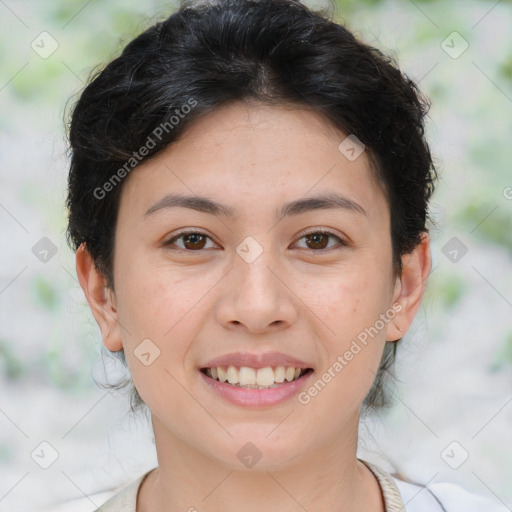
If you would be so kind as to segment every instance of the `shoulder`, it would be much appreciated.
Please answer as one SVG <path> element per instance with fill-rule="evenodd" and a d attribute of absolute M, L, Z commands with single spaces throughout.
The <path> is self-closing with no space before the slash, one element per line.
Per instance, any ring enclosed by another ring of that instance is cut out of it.
<path fill-rule="evenodd" d="M 140 485 L 145 477 L 150 472 L 147 472 L 129 483 L 110 490 L 90 495 L 84 498 L 69 501 L 65 503 L 40 512 L 136 512 L 136 507 L 137 495 Z"/>
<path fill-rule="evenodd" d="M 98 506 L 98 508 L 94 509 L 94 512 L 136 512 L 136 505 L 138 489 L 145 475 L 143 475 L 122 488 L 114 494 L 106 501 Z"/>
<path fill-rule="evenodd" d="M 428 487 L 405 482 L 395 477 L 392 477 L 399 490 L 405 506 L 406 512 L 431 512 L 435 510 L 450 512 L 509 512 L 509 509 L 503 504 L 498 501 L 476 494 L 467 490 L 460 486 L 450 483 L 437 483 L 426 486 Z"/>

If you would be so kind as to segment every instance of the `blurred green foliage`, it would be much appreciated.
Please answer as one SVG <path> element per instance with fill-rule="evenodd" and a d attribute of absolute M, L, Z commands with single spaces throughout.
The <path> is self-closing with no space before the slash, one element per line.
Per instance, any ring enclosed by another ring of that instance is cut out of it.
<path fill-rule="evenodd" d="M 508 57 L 499 68 L 500 69 L 501 77 L 506 80 L 510 83 L 512 83 L 512 49 Z"/>
<path fill-rule="evenodd" d="M 56 309 L 60 302 L 61 297 L 60 293 L 52 282 L 52 281 L 41 275 L 36 275 L 32 281 L 34 300 L 37 305 L 50 312 Z"/>
<path fill-rule="evenodd" d="M 0 365 L 8 379 L 15 380 L 23 376 L 27 366 L 23 364 L 20 358 L 16 354 L 12 344 L 5 340 L 0 339 Z"/>
<path fill-rule="evenodd" d="M 462 277 L 457 274 L 451 274 L 440 280 L 439 281 L 434 292 L 435 297 L 442 302 L 443 306 L 447 313 L 455 306 L 456 306 L 468 288 L 467 282 Z"/>
<path fill-rule="evenodd" d="M 509 212 L 502 208 L 497 204 L 492 205 L 487 203 L 483 204 L 475 203 L 469 203 L 456 214 L 454 221 L 465 227 L 471 226 L 477 236 L 485 243 L 491 243 L 503 247 L 512 253 L 512 218 Z"/>
<path fill-rule="evenodd" d="M 0 463 L 2 463 L 7 462 L 12 460 L 14 455 L 14 446 L 11 444 L 7 444 L 0 442 Z"/>
<path fill-rule="evenodd" d="M 494 357 L 491 369 L 495 371 L 500 370 L 505 366 L 512 366 L 512 330 L 510 330 L 507 335 L 502 341 L 499 348 Z"/>

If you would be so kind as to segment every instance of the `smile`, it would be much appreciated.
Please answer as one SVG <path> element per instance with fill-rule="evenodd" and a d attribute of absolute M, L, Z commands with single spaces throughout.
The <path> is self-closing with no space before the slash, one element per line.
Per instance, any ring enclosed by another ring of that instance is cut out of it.
<path fill-rule="evenodd" d="M 231 386 L 252 389 L 267 389 L 279 387 L 289 382 L 293 382 L 312 370 L 311 367 L 307 369 L 281 366 L 260 368 L 258 369 L 245 366 L 239 367 L 232 365 L 225 367 L 221 366 L 201 369 L 203 373 L 212 379 L 223 383 L 227 383 Z"/>

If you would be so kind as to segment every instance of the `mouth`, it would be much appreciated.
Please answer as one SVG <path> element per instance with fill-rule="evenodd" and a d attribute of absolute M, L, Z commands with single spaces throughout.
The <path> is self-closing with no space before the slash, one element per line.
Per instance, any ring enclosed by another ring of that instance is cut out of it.
<path fill-rule="evenodd" d="M 218 366 L 201 368 L 200 371 L 209 378 L 215 381 L 229 385 L 236 388 L 257 389 L 261 390 L 281 387 L 304 378 L 308 375 L 313 372 L 313 368 L 299 368 L 291 366 L 269 366 L 261 368 L 255 368 L 244 366 L 239 367 L 232 365 L 227 366 Z"/>

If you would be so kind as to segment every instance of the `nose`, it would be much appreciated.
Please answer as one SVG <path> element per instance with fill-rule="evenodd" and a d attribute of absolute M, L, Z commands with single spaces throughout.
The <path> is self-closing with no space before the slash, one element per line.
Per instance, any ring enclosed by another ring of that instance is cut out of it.
<path fill-rule="evenodd" d="M 284 271 L 279 271 L 280 267 L 264 251 L 255 261 L 248 263 L 241 258 L 237 257 L 231 270 L 226 276 L 220 290 L 220 298 L 216 307 L 217 321 L 227 329 L 234 329 L 245 330 L 250 333 L 262 333 L 271 332 L 291 326 L 296 320 L 298 316 L 298 310 L 297 305 L 299 300 L 293 291 L 293 284 Z"/>

